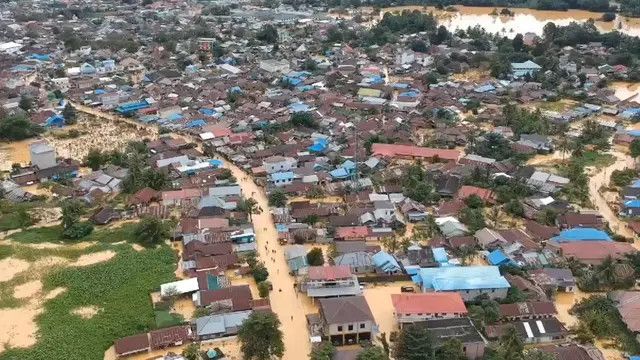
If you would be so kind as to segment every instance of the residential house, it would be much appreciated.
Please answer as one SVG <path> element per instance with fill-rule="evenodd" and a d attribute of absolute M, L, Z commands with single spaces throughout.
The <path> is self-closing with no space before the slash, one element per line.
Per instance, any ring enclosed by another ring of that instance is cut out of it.
<path fill-rule="evenodd" d="M 353 252 L 344 253 L 334 258 L 334 264 L 338 266 L 349 266 L 353 274 L 364 274 L 371 273 L 375 271 L 375 267 L 373 262 L 371 253 L 363 251 L 359 251 Z"/>
<path fill-rule="evenodd" d="M 314 298 L 339 297 L 359 295 L 362 293 L 357 276 L 352 273 L 350 266 L 341 265 L 339 266 L 336 265 L 332 266 L 315 266 L 309 267 L 306 279 L 304 283 L 301 287 L 301 291 L 306 291 L 307 296 Z"/>
<path fill-rule="evenodd" d="M 306 255 L 308 253 L 303 245 L 288 245 L 285 250 L 285 257 L 290 270 L 292 272 L 296 274 L 300 273 L 301 271 L 305 271 L 308 266 Z"/>
<path fill-rule="evenodd" d="M 558 254 L 567 259 L 574 259 L 588 265 L 600 265 L 606 258 L 611 257 L 617 260 L 623 259 L 628 254 L 636 253 L 636 251 L 632 244 L 622 242 L 606 241 L 577 241 L 561 243 L 550 242 L 546 245 Z"/>
<path fill-rule="evenodd" d="M 269 175 L 269 179 L 272 184 L 277 187 L 282 187 L 288 185 L 289 185 L 294 181 L 295 177 L 295 173 L 291 171 L 288 171 L 284 172 L 279 172 L 273 173 Z"/>
<path fill-rule="evenodd" d="M 240 327 L 245 320 L 248 319 L 252 312 L 250 309 L 245 311 L 240 311 L 206 316 L 195 319 L 194 324 L 194 332 L 197 339 L 201 341 L 236 335 L 238 332 Z"/>
<path fill-rule="evenodd" d="M 414 222 L 424 221 L 429 214 L 428 214 L 426 206 L 413 200 L 409 198 L 405 198 L 405 199 L 400 206 L 400 210 L 409 221 Z"/>
<path fill-rule="evenodd" d="M 493 204 L 495 201 L 495 195 L 492 190 L 482 188 L 468 185 L 463 185 L 457 192 L 455 198 L 458 200 L 464 200 L 473 195 L 477 196 L 481 199 L 486 203 Z"/>
<path fill-rule="evenodd" d="M 451 318 L 466 317 L 468 313 L 462 298 L 459 293 L 433 293 L 411 294 L 402 293 L 404 294 L 392 294 L 391 298 L 394 308 L 394 314 L 401 327 L 407 323 L 413 323 L 436 318 Z"/>
<path fill-rule="evenodd" d="M 509 304 L 499 304 L 499 310 L 501 318 L 509 320 L 530 320 L 554 317 L 557 313 L 554 303 L 549 301 L 533 301 L 529 302 L 524 302 Z"/>
<path fill-rule="evenodd" d="M 421 159 L 427 161 L 457 162 L 462 154 L 457 150 L 438 149 L 407 145 L 373 143 L 371 149 L 373 156 L 379 156 L 391 158 L 408 159 Z"/>
<path fill-rule="evenodd" d="M 250 288 L 248 285 L 237 285 L 215 290 L 201 290 L 195 293 L 193 299 L 196 306 L 201 307 L 207 307 L 211 309 L 215 312 L 241 311 L 250 310 L 252 307 L 252 296 Z"/>
<path fill-rule="evenodd" d="M 335 345 L 357 344 L 360 342 L 374 339 L 375 320 L 367 302 L 364 296 L 352 296 L 352 297 L 320 299 L 319 313 L 322 320 L 322 333 Z"/>
<path fill-rule="evenodd" d="M 570 269 L 560 268 L 543 268 L 530 271 L 530 277 L 535 284 L 544 289 L 547 289 L 552 291 L 571 292 L 575 292 L 577 288 L 576 280 Z"/>
<path fill-rule="evenodd" d="M 615 291 L 610 294 L 610 297 L 615 303 L 621 318 L 629 330 L 636 335 L 636 339 L 640 337 L 640 291 Z"/>
<path fill-rule="evenodd" d="M 289 157 L 277 156 L 272 156 L 267 158 L 263 159 L 263 166 L 264 170 L 267 174 L 271 174 L 279 172 L 288 172 L 297 167 L 297 160 L 293 158 Z"/>
<path fill-rule="evenodd" d="M 556 219 L 556 223 L 561 229 L 578 228 L 591 228 L 602 229 L 604 228 L 604 224 L 602 216 L 597 214 L 566 213 L 561 215 Z"/>
<path fill-rule="evenodd" d="M 494 249 L 507 244 L 506 240 L 498 231 L 491 229 L 485 227 L 485 228 L 479 230 L 475 232 L 474 236 L 480 246 L 481 245 L 484 249 L 490 249 L 488 250 Z"/>
<path fill-rule="evenodd" d="M 519 146 L 532 149 L 536 152 L 548 153 L 553 151 L 553 144 L 551 141 L 551 139 L 545 136 L 536 134 L 521 134 L 520 139 L 516 142 Z"/>
<path fill-rule="evenodd" d="M 530 76 L 530 77 L 534 76 L 536 72 L 540 71 L 542 68 L 541 66 L 530 60 L 528 60 L 522 63 L 511 63 L 512 75 L 514 78 L 518 78 L 526 76 Z"/>
<path fill-rule="evenodd" d="M 501 275 L 498 266 L 467 266 L 463 267 L 452 267 L 420 268 L 414 281 L 418 282 L 424 292 L 458 292 L 465 301 L 470 301 L 483 294 L 487 295 L 492 299 L 504 299 L 507 295 L 508 290 L 510 286 L 509 282 Z"/>
<path fill-rule="evenodd" d="M 435 347 L 442 346 L 447 340 L 459 340 L 462 344 L 464 352 L 468 360 L 478 360 L 484 358 L 485 344 L 485 340 L 468 317 L 459 317 L 461 318 L 431 319 L 422 322 L 416 323 L 416 325 L 426 327 L 431 335 Z"/>
<path fill-rule="evenodd" d="M 129 336 L 118 340 L 114 341 L 114 349 L 117 357 L 123 357 L 138 354 L 145 353 L 150 351 L 149 337 L 147 333 Z"/>
<path fill-rule="evenodd" d="M 534 320 L 515 321 L 499 324 L 486 326 L 485 330 L 488 338 L 493 339 L 497 339 L 504 335 L 511 327 L 515 328 L 516 332 L 525 343 L 530 344 L 555 342 L 565 340 L 569 333 L 563 324 L 557 318 L 553 317 L 544 319 Z"/>
<path fill-rule="evenodd" d="M 372 256 L 372 260 L 375 267 L 376 271 L 387 274 L 394 274 L 401 273 L 402 269 L 397 261 L 394 256 L 384 251 L 380 251 Z"/>
<path fill-rule="evenodd" d="M 179 346 L 191 341 L 192 339 L 192 331 L 190 325 L 180 325 L 156 330 L 149 332 L 150 348 L 152 350 L 166 349 L 164 348 Z"/>

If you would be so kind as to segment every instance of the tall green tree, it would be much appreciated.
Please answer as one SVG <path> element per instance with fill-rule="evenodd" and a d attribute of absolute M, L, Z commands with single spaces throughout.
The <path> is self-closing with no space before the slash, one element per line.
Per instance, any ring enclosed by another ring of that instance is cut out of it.
<path fill-rule="evenodd" d="M 279 328 L 280 322 L 276 314 L 271 312 L 253 312 L 248 319 L 244 321 L 239 330 L 238 334 L 238 338 L 241 344 L 241 351 L 245 360 L 269 360 L 275 358 L 282 358 L 285 349 L 283 339 L 283 334 Z"/>
<path fill-rule="evenodd" d="M 640 139 L 634 139 L 631 143 L 629 147 L 631 155 L 634 159 L 635 160 L 637 160 L 638 157 L 640 157 Z"/>
<path fill-rule="evenodd" d="M 324 263 L 324 258 L 323 253 L 321 248 L 315 247 L 308 252 L 306 256 L 307 260 L 307 263 L 311 266 L 322 266 Z"/>
<path fill-rule="evenodd" d="M 467 358 L 465 353 L 463 349 L 463 343 L 459 340 L 454 338 L 446 341 L 436 350 L 436 359 L 451 360 L 466 360 Z"/>
<path fill-rule="evenodd" d="M 329 342 L 324 342 L 314 347 L 309 355 L 309 360 L 333 360 L 333 357 L 336 351 L 335 347 Z"/>
<path fill-rule="evenodd" d="M 136 226 L 134 230 L 134 238 L 137 243 L 144 246 L 154 246 L 160 244 L 170 237 L 170 232 L 168 224 L 155 217 L 144 217 Z"/>
<path fill-rule="evenodd" d="M 409 325 L 402 328 L 395 343 L 393 354 L 394 358 L 398 360 L 434 360 L 435 353 L 435 349 L 433 346 L 431 337 L 427 328 L 416 325 Z"/>
<path fill-rule="evenodd" d="M 20 99 L 19 103 L 19 107 L 26 112 L 28 112 L 33 109 L 34 103 L 33 98 L 29 96 L 23 95 Z"/>
<path fill-rule="evenodd" d="M 504 335 L 500 339 L 494 355 L 491 360 L 524 360 L 523 354 L 524 346 L 522 341 L 516 330 L 512 327 L 508 327 Z"/>
<path fill-rule="evenodd" d="M 368 346 L 357 355 L 356 360 L 389 360 L 388 356 L 381 347 L 377 346 Z"/>
<path fill-rule="evenodd" d="M 255 199 L 251 198 L 247 198 L 249 199 L 243 199 L 238 203 L 237 208 L 240 211 L 246 212 L 249 216 L 250 219 L 252 219 L 252 215 L 255 214 L 260 214 L 262 210 L 261 209 L 258 205 L 258 203 Z"/>
<path fill-rule="evenodd" d="M 77 122 L 76 117 L 76 111 L 74 107 L 69 103 L 67 103 L 64 108 L 62 112 L 65 122 L 66 125 L 72 125 L 76 123 Z"/>

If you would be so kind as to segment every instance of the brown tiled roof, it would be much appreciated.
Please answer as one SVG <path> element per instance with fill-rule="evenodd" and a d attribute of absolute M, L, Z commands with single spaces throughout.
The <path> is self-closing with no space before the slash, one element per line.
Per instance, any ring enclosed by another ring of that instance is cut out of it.
<path fill-rule="evenodd" d="M 536 302 L 528 302 L 509 304 L 502 304 L 499 306 L 501 317 L 525 317 L 545 315 L 553 315 L 557 313 L 557 311 L 553 302 L 543 302 L 540 301 Z"/>
<path fill-rule="evenodd" d="M 315 266 L 309 267 L 308 272 L 308 276 L 310 280 L 333 280 L 351 278 L 352 276 L 350 267 L 345 265 L 343 266 L 333 265 L 335 266 Z"/>
<path fill-rule="evenodd" d="M 115 341 L 114 346 L 116 354 L 121 355 L 136 353 L 146 351 L 150 348 L 149 339 L 147 332 L 143 334 L 140 334 L 126 337 Z"/>
<path fill-rule="evenodd" d="M 251 310 L 252 295 L 249 285 L 240 285 L 238 286 L 232 286 L 218 290 L 205 290 L 201 292 L 202 305 L 205 306 L 218 301 L 227 300 L 231 300 L 232 304 L 232 311 L 236 311 Z"/>
<path fill-rule="evenodd" d="M 154 350 L 162 348 L 173 345 L 177 343 L 185 342 L 191 339 L 191 331 L 190 326 L 186 325 L 182 326 L 176 326 L 153 331 L 149 332 L 150 339 L 151 349 Z"/>
<path fill-rule="evenodd" d="M 320 299 L 320 308 L 325 320 L 329 324 L 357 323 L 367 321 L 374 321 L 374 317 L 364 296 L 349 296 L 351 297 L 329 298 Z"/>
<path fill-rule="evenodd" d="M 460 294 L 456 292 L 443 292 L 439 293 L 433 292 L 432 293 L 410 294 L 392 294 L 391 297 L 395 312 L 399 314 L 427 314 L 450 313 L 457 313 L 461 315 L 467 313 L 467 309 Z"/>

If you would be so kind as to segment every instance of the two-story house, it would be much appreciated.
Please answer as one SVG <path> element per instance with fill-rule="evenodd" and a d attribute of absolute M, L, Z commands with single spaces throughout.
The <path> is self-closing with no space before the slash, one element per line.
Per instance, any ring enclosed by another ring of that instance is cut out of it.
<path fill-rule="evenodd" d="M 302 291 L 306 291 L 307 295 L 312 298 L 318 298 L 337 297 L 361 295 L 362 291 L 358 281 L 357 276 L 352 273 L 350 267 L 345 265 L 338 266 L 317 266 L 309 267 L 306 279 L 301 288 Z"/>
<path fill-rule="evenodd" d="M 402 294 L 392 294 L 391 297 L 394 308 L 394 314 L 401 327 L 405 324 L 425 321 L 429 319 L 444 318 L 453 318 L 464 317 L 468 314 L 467 309 L 461 296 L 457 293 L 433 293 L 411 294 L 404 293 Z"/>
<path fill-rule="evenodd" d="M 354 297 L 320 299 L 320 316 L 322 320 L 322 333 L 335 345 L 339 345 L 356 344 L 362 341 L 370 340 L 374 338 L 375 331 L 375 324 L 373 315 L 364 296 L 352 296 Z"/>
<path fill-rule="evenodd" d="M 267 174 L 272 174 L 278 172 L 286 172 L 296 168 L 297 166 L 297 160 L 291 157 L 275 156 L 271 156 L 263 159 L 263 168 Z"/>

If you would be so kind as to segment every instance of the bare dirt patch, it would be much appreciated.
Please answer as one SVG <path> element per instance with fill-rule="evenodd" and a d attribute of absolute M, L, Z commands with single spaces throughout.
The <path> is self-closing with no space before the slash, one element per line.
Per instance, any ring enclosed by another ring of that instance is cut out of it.
<path fill-rule="evenodd" d="M 134 250 L 139 252 L 144 250 L 145 248 L 142 246 L 138 244 L 132 244 L 132 247 Z"/>
<path fill-rule="evenodd" d="M 87 306 L 83 307 L 77 308 L 71 311 L 71 313 L 80 317 L 84 319 L 89 319 L 93 317 L 99 313 L 103 309 L 93 306 Z"/>
<path fill-rule="evenodd" d="M 101 252 L 92 253 L 80 256 L 76 261 L 70 264 L 70 266 L 87 266 L 107 261 L 114 257 L 116 254 L 116 252 L 111 250 L 99 251 Z"/>
<path fill-rule="evenodd" d="M 58 296 L 63 293 L 67 291 L 67 289 L 63 287 L 58 287 L 48 292 L 44 297 L 44 299 L 49 300 L 56 298 Z"/>
<path fill-rule="evenodd" d="M 42 282 L 39 280 L 34 280 L 23 284 L 19 285 L 14 288 L 14 297 L 18 299 L 22 299 L 34 297 L 34 296 L 42 291 Z"/>
<path fill-rule="evenodd" d="M 8 281 L 14 278 L 18 274 L 25 271 L 29 268 L 29 263 L 26 261 L 9 257 L 4 259 L 0 260 L 0 282 Z"/>
<path fill-rule="evenodd" d="M 19 347 L 21 348 L 33 346 L 36 342 L 37 325 L 34 319 L 42 312 L 42 308 L 38 306 L 37 301 L 31 301 L 26 306 L 18 308 L 10 308 L 0 309 L 0 319 L 2 319 L 2 331 L 0 331 L 0 353 L 5 350 L 5 346 L 10 347 Z"/>

